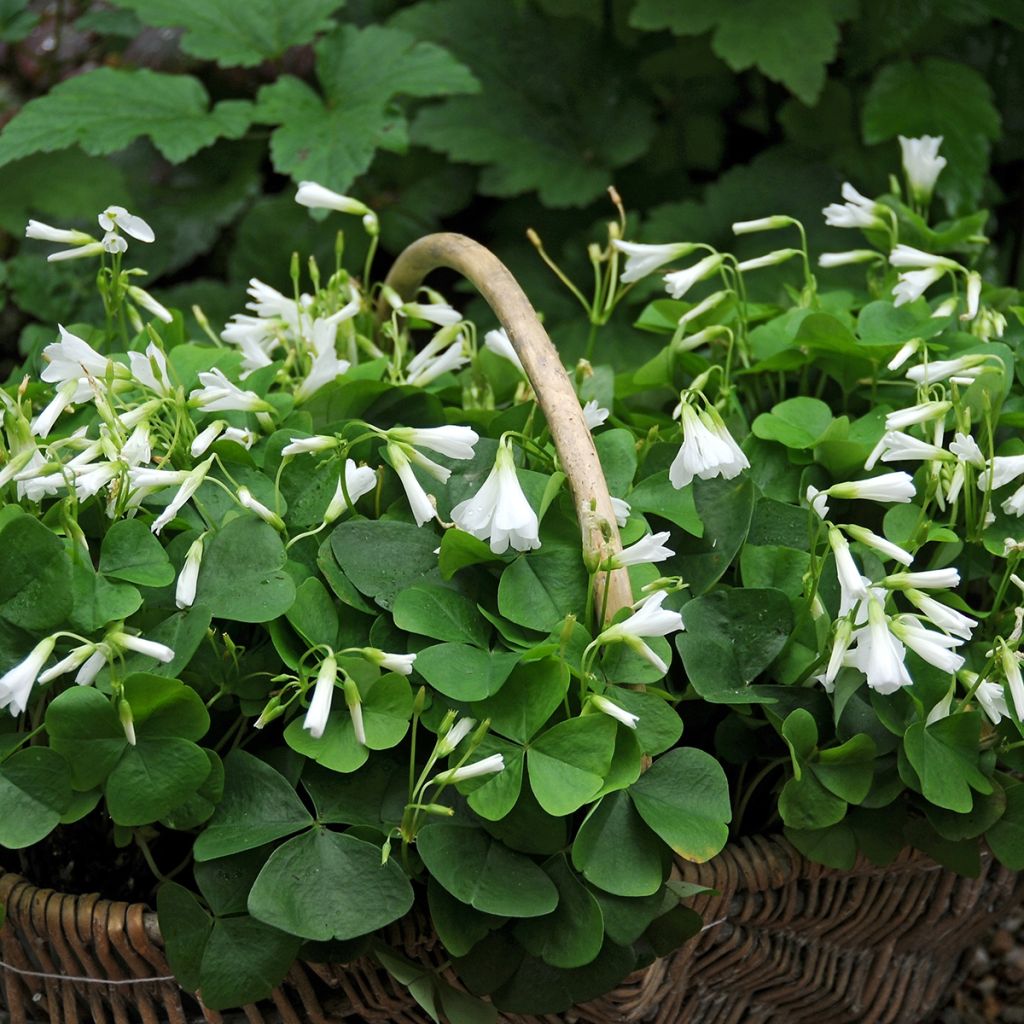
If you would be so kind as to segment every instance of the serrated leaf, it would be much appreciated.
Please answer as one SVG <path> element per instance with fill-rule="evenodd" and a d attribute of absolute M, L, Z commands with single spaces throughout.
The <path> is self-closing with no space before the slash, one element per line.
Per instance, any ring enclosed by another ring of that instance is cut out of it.
<path fill-rule="evenodd" d="M 991 88 L 981 73 L 965 64 L 942 58 L 928 58 L 917 64 L 905 61 L 885 67 L 876 75 L 865 100 L 862 118 L 864 141 L 869 144 L 882 142 L 900 135 L 912 137 L 926 134 L 943 136 L 942 151 L 949 163 L 937 179 L 937 190 L 955 206 L 967 207 L 979 200 L 988 166 L 991 141 L 999 137 L 1001 125 L 1000 116 L 993 103 Z"/>
<path fill-rule="evenodd" d="M 27 103 L 0 133 L 0 166 L 37 152 L 50 152 L 78 144 L 89 155 L 102 155 L 123 149 L 140 136 L 148 136 L 156 148 L 171 162 L 181 162 L 221 137 L 237 139 L 248 129 L 253 105 L 241 100 L 223 100 L 210 108 L 208 94 L 199 80 L 190 76 L 159 73 L 146 69 L 133 70 L 100 68 L 61 82 L 45 95 Z"/>
<path fill-rule="evenodd" d="M 271 136 L 271 154 L 275 169 L 299 179 L 315 180 L 327 187 L 343 191 L 370 165 L 377 148 L 404 149 L 407 134 L 405 118 L 392 107 L 397 96 L 434 96 L 473 91 L 478 86 L 471 72 L 443 48 L 393 28 L 376 25 L 359 28 L 347 24 L 316 44 L 317 70 L 323 96 L 295 77 L 285 75 L 259 91 L 256 120 L 278 126 Z"/>
<path fill-rule="evenodd" d="M 598 197 L 611 182 L 613 171 L 645 153 L 655 131 L 649 104 L 636 88 L 623 82 L 630 71 L 603 43 L 599 29 L 581 22 L 565 23 L 556 33 L 549 20 L 521 6 L 498 0 L 435 0 L 399 12 L 393 23 L 445 46 L 472 68 L 484 87 L 478 96 L 453 98 L 420 111 L 413 126 L 412 140 L 461 161 L 484 165 L 480 190 L 488 195 L 513 196 L 536 189 L 546 206 L 581 206 Z"/>
<path fill-rule="evenodd" d="M 651 30 L 668 28 L 678 35 L 698 35 L 712 31 L 711 47 L 735 72 L 757 66 L 766 76 L 785 85 L 806 104 L 816 101 L 825 81 L 825 67 L 835 57 L 839 38 L 835 6 L 830 0 L 688 0 L 687 4 L 672 0 L 639 0 L 629 19 L 633 27 Z"/>
<path fill-rule="evenodd" d="M 331 15 L 345 0 L 248 0 L 243 5 L 230 0 L 117 0 L 118 5 L 133 10 L 144 24 L 185 30 L 180 42 L 182 50 L 196 57 L 214 60 L 222 67 L 240 66 L 248 67 L 279 56 L 290 47 L 307 43 L 319 32 L 329 29 L 332 24 Z"/>

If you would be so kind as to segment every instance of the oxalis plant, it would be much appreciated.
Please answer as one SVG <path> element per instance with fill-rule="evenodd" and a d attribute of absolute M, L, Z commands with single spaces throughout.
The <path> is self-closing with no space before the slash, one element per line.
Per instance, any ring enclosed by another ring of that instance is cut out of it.
<path fill-rule="evenodd" d="M 799 222 L 782 215 L 736 224 L 733 229 L 793 243 L 745 261 L 695 242 L 634 243 L 620 205 L 605 243 L 591 246 L 594 289 L 587 295 L 534 243 L 580 301 L 591 341 L 571 376 L 607 480 L 617 524 L 573 505 L 563 466 L 516 347 L 502 329 L 480 330 L 436 292 L 370 285 L 378 219 L 362 202 L 303 182 L 297 202 L 350 217 L 371 243 L 358 277 L 345 268 L 341 231 L 333 268 L 293 259 L 291 295 L 253 279 L 246 308 L 217 333 L 196 308 L 196 331 L 142 288 L 130 254 L 155 236 L 143 218 L 117 206 L 100 213 L 98 237 L 31 222 L 26 234 L 61 246 L 49 259 L 96 259 L 105 323 L 67 325 L 4 389 L 0 484 L 0 781 L 0 843 L 25 873 L 79 838 L 145 870 L 113 871 L 108 894 L 155 899 L 169 960 L 180 982 L 215 1010 L 266 997 L 296 959 L 341 962 L 369 955 L 409 987 L 429 1015 L 462 1024 L 508 1012 L 555 1013 L 600 994 L 706 926 L 684 901 L 701 890 L 672 878 L 672 859 L 706 862 L 733 836 L 779 830 L 807 857 L 845 868 L 860 854 L 882 865 L 910 844 L 964 873 L 976 872 L 984 845 L 1011 868 L 1024 866 L 1022 607 L 1024 408 L 1014 357 L 1023 329 L 1016 293 L 982 283 L 984 213 L 933 225 L 928 202 L 945 161 L 931 138 L 901 140 L 906 182 L 871 200 L 847 183 L 827 222 L 862 233 L 864 247 L 819 256 L 824 275 L 858 273 L 827 289 L 816 279 Z M 420 906 L 450 957 L 436 971 L 407 960 L 379 932 Z M 601 328 L 633 304 L 638 311 L 629 369 L 612 373 Z M 780 302 L 754 301 L 762 271 L 778 275 Z M 619 530 L 625 547 L 596 550 L 580 538 Z M 627 572 L 630 592 L 621 608 L 609 596 Z"/>

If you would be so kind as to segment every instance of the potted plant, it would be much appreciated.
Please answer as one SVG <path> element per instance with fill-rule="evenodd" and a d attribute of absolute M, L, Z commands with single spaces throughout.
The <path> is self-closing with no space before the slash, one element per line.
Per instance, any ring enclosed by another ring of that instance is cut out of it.
<path fill-rule="evenodd" d="M 735 224 L 736 234 L 796 242 L 744 260 L 695 242 L 633 243 L 620 205 L 606 245 L 593 245 L 594 295 L 577 293 L 592 329 L 585 356 L 568 375 L 524 294 L 497 258 L 463 236 L 433 235 L 409 247 L 382 285 L 371 286 L 377 217 L 361 202 L 303 182 L 297 202 L 359 218 L 370 242 L 360 278 L 337 265 L 293 264 L 290 295 L 253 279 L 246 312 L 204 338 L 137 284 L 126 253 L 155 239 L 143 218 L 115 206 L 100 214 L 101 238 L 31 222 L 27 234 L 66 246 L 49 258 L 97 258 L 105 324 L 68 326 L 5 388 L 0 498 L 0 832 L 9 874 L 1 878 L 6 1006 L 15 1020 L 127 1007 L 182 1018 L 181 988 L 212 1012 L 273 997 L 280 1012 L 333 1013 L 312 974 L 346 993 L 345 1013 L 459 1022 L 573 1011 L 589 1021 L 784 1012 L 791 1021 L 840 1007 L 864 1020 L 918 1019 L 949 978 L 958 951 L 1016 891 L 1024 813 L 1021 761 L 1019 515 L 1024 509 L 1015 351 L 1022 327 L 1014 293 L 982 285 L 983 214 L 932 226 L 926 210 L 942 159 L 928 138 L 903 141 L 907 189 L 869 200 L 847 184 L 828 222 L 862 231 L 871 247 L 822 255 L 820 266 L 867 268 L 867 286 L 820 287 L 798 223 L 783 215 Z M 421 282 L 440 265 L 470 277 L 502 325 L 485 333 Z M 599 330 L 633 290 L 648 290 L 630 350 L 609 361 Z M 778 302 L 752 301 L 748 283 L 780 267 Z M 864 966 L 892 970 L 891 983 L 850 993 Z M 112 903 L 34 888 L 44 882 L 133 902 Z"/>

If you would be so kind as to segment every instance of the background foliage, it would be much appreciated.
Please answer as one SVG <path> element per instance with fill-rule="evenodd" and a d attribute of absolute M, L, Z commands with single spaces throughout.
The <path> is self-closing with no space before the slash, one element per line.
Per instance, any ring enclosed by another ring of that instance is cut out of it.
<path fill-rule="evenodd" d="M 821 225 L 820 211 L 847 178 L 870 195 L 882 191 L 896 155 L 895 135 L 942 134 L 949 166 L 938 182 L 939 202 L 951 217 L 981 202 L 989 207 L 996 273 L 1007 283 L 1022 283 L 1024 112 L 1012 100 L 1024 90 L 1024 1 L 1012 0 L 424 0 L 118 0 L 117 4 L 0 0 L 0 115 L 8 122 L 0 138 L 0 373 L 51 335 L 53 322 L 86 319 L 95 300 L 91 266 L 46 266 L 41 245 L 20 239 L 28 217 L 96 230 L 81 214 L 117 202 L 148 217 L 163 243 L 147 254 L 148 288 L 175 305 L 201 304 L 216 328 L 244 303 L 244 282 L 253 274 L 281 286 L 292 249 L 331 258 L 318 224 L 292 201 L 292 181 L 310 178 L 360 197 L 380 213 L 384 253 L 392 255 L 421 233 L 443 227 L 464 231 L 492 246 L 518 273 L 569 355 L 573 350 L 572 305 L 529 246 L 523 230 L 532 225 L 569 269 L 588 274 L 583 245 L 612 211 L 604 190 L 614 182 L 645 240 L 698 238 L 724 246 L 732 220 L 783 211 L 806 219 L 816 248 L 847 248 L 849 238 Z"/>

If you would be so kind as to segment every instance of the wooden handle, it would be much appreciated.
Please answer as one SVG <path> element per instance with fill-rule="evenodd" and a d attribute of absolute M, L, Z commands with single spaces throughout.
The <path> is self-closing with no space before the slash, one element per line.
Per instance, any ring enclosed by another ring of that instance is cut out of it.
<path fill-rule="evenodd" d="M 602 560 L 622 550 L 615 514 L 600 462 L 578 398 L 554 346 L 522 288 L 502 262 L 485 247 L 462 234 L 438 233 L 423 237 L 406 248 L 396 260 L 385 282 L 405 300 L 411 301 L 426 275 L 441 266 L 456 270 L 476 286 L 505 329 L 531 383 L 548 424 L 574 499 L 586 554 Z M 598 575 L 597 607 L 606 606 L 608 618 L 632 603 L 632 592 L 625 568 Z"/>

